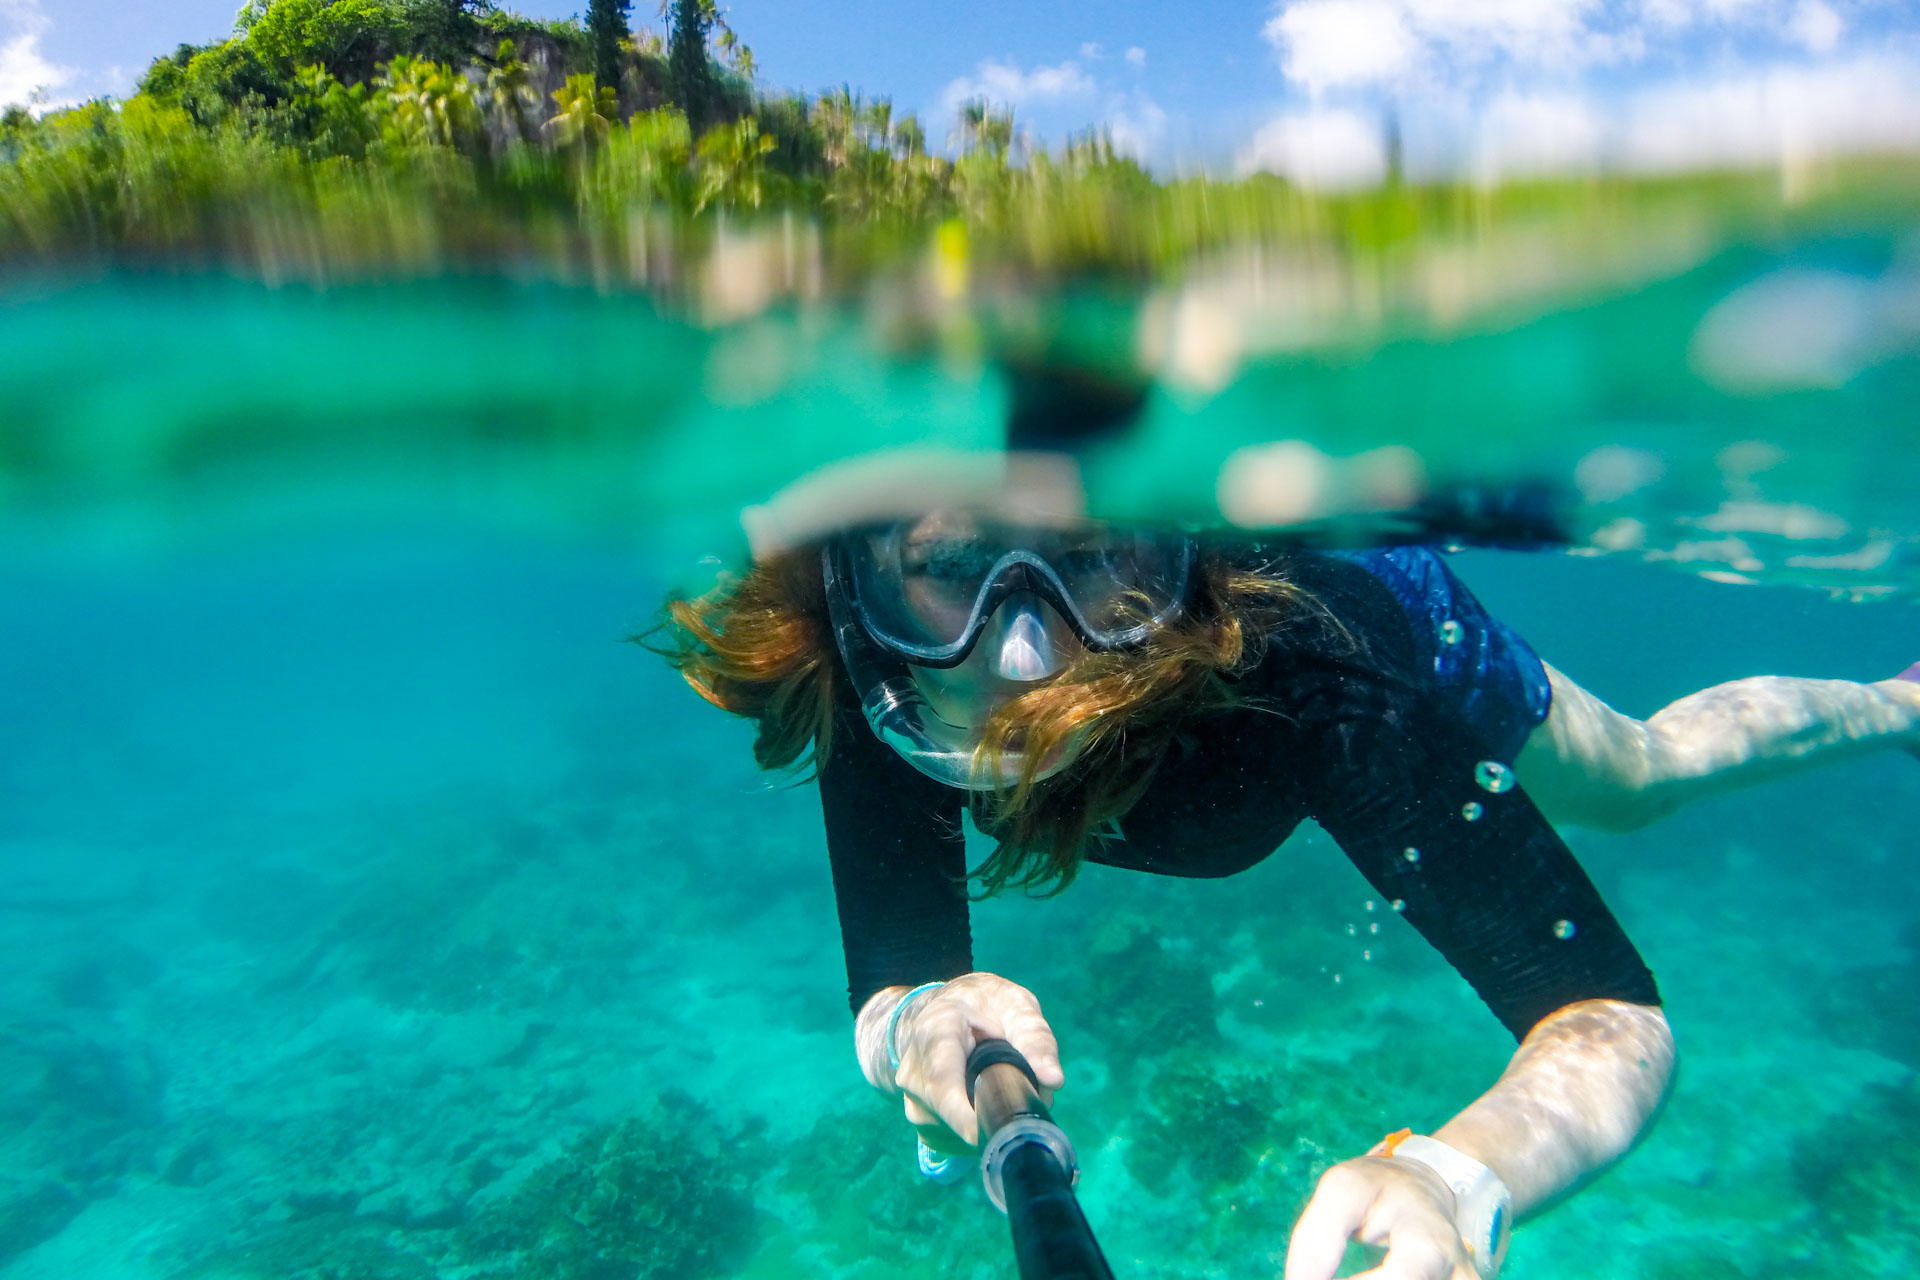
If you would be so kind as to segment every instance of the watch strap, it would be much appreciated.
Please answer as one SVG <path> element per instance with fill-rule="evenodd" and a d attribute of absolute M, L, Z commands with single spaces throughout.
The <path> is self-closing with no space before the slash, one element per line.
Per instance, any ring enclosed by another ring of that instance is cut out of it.
<path fill-rule="evenodd" d="M 1492 1280 L 1503 1262 L 1511 1232 L 1512 1200 L 1511 1192 L 1491 1168 L 1437 1139 L 1421 1135 L 1411 1135 L 1399 1138 L 1390 1148 L 1390 1158 L 1415 1160 L 1436 1172 L 1453 1192 L 1455 1200 L 1455 1222 L 1481 1280 Z"/>

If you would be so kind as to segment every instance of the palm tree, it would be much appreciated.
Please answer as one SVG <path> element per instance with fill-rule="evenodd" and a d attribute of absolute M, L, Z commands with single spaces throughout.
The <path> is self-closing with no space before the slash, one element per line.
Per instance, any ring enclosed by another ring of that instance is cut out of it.
<path fill-rule="evenodd" d="M 552 93 L 558 111 L 544 126 L 562 148 L 581 147 L 583 152 L 597 141 L 605 138 L 618 114 L 618 100 L 610 87 L 598 85 L 592 73 L 571 75 L 561 88 Z"/>
<path fill-rule="evenodd" d="M 990 111 L 985 114 L 977 135 L 982 149 L 989 155 L 1003 159 L 1010 155 L 1015 135 L 1015 121 L 1011 111 Z"/>
<path fill-rule="evenodd" d="M 759 208 L 765 197 L 766 156 L 775 149 L 775 139 L 759 133 L 757 120 L 750 116 L 742 116 L 729 125 L 718 126 L 700 139 L 698 150 L 699 184 L 694 210 L 697 214 L 716 201 L 735 207 Z"/>
<path fill-rule="evenodd" d="M 870 103 L 860 118 L 864 134 L 863 141 L 866 145 L 877 145 L 883 149 L 889 148 L 893 126 L 891 98 L 879 97 Z"/>
<path fill-rule="evenodd" d="M 822 155 L 831 170 L 843 169 L 848 162 L 861 109 L 860 99 L 847 84 L 822 94 L 816 102 L 814 118 L 821 139 Z"/>
<path fill-rule="evenodd" d="M 902 161 L 911 161 L 925 153 L 925 136 L 923 128 L 915 115 L 909 114 L 892 126 L 891 139 L 894 152 Z"/>
<path fill-rule="evenodd" d="M 361 157 L 377 132 L 365 109 L 366 86 L 360 83 L 347 88 L 320 64 L 300 67 L 295 75 L 288 108 L 297 120 L 307 140 L 308 154 L 313 157 L 332 156 Z"/>
<path fill-rule="evenodd" d="M 985 98 L 975 97 L 962 103 L 956 120 L 958 137 L 963 154 L 970 154 L 980 148 L 987 121 L 992 113 L 990 104 Z"/>
<path fill-rule="evenodd" d="M 594 182 L 605 189 L 619 208 L 663 202 L 679 203 L 685 192 L 691 142 L 686 118 L 678 109 L 669 107 L 635 113 L 624 132 L 613 136 L 608 150 L 593 167 Z"/>
<path fill-rule="evenodd" d="M 740 41 L 736 33 L 722 22 L 718 43 L 722 51 L 732 63 L 736 71 L 748 80 L 752 79 L 755 65 L 751 49 Z"/>
<path fill-rule="evenodd" d="M 402 146 L 458 146 L 479 137 L 480 116 L 470 81 L 447 65 L 397 54 L 380 72 L 375 81 L 376 107 L 385 117 L 384 134 Z"/>
<path fill-rule="evenodd" d="M 517 49 L 512 40 L 502 40 L 497 48 L 494 66 L 487 69 L 483 97 L 498 133 L 506 140 L 527 140 L 532 132 L 528 113 L 537 106 L 539 96 L 532 84 L 526 65 L 517 58 Z"/>

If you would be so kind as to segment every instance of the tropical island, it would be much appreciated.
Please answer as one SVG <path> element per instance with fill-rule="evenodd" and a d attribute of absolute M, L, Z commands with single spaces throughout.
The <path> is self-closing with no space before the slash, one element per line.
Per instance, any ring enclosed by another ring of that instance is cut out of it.
<path fill-rule="evenodd" d="M 1593 211 L 1617 225 L 1654 205 L 1712 206 L 1715 222 L 1778 219 L 1782 181 L 1776 172 L 1551 178 L 1487 187 L 1460 181 L 1407 183 L 1395 168 L 1379 188 L 1349 193 L 1306 192 L 1273 175 L 1158 179 L 1095 129 L 1048 150 L 1030 141 L 1011 111 L 981 98 L 963 104 L 949 137 L 931 137 L 927 124 L 847 85 L 812 94 L 760 84 L 750 48 L 711 0 L 666 0 L 657 30 L 633 27 L 630 0 L 591 0 L 584 20 L 535 21 L 483 0 L 249 0 L 228 39 L 156 57 L 131 96 L 38 113 L 16 105 L 0 116 L 0 261 L 212 262 L 271 275 L 537 261 L 573 274 L 653 282 L 658 269 L 634 266 L 664 236 L 698 242 L 716 226 L 800 216 L 856 267 L 900 248 L 923 250 L 939 225 L 964 226 L 977 254 L 1001 254 L 1025 270 L 1156 275 L 1214 249 L 1247 241 L 1309 243 L 1352 255 L 1441 235 L 1475 235 L 1515 220 L 1583 223 Z"/>

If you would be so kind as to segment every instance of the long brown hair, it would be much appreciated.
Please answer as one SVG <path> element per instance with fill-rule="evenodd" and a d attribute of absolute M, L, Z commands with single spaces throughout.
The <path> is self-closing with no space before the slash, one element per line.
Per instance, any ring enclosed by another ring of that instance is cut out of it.
<path fill-rule="evenodd" d="M 1007 702 L 983 726 L 974 765 L 985 777 L 999 777 L 1001 759 L 1019 752 L 1023 767 L 1011 784 L 969 794 L 976 825 L 999 842 L 995 852 L 970 873 L 986 896 L 1011 886 L 1033 893 L 1056 893 L 1072 881 L 1100 830 L 1132 808 L 1195 717 L 1243 705 L 1230 679 L 1257 664 L 1269 639 L 1306 618 L 1327 619 L 1318 602 L 1272 567 L 1252 571 L 1203 556 L 1190 606 L 1176 623 L 1156 628 L 1142 649 L 1084 655 L 1047 684 Z M 834 727 L 834 681 L 843 679 L 828 622 L 818 549 L 771 556 L 701 597 L 670 599 L 656 648 L 710 704 L 757 721 L 756 760 L 765 769 L 825 764 Z M 1055 750 L 1078 751 L 1072 763 L 1050 779 L 1035 776 Z"/>

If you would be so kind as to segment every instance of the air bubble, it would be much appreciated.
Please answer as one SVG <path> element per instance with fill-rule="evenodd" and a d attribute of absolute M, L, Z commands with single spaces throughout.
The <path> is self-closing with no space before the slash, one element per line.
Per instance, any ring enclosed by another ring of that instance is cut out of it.
<path fill-rule="evenodd" d="M 1355 924 L 1350 923 L 1346 925 L 1346 931 L 1349 936 L 1355 936 L 1357 932 Z"/>
<path fill-rule="evenodd" d="M 1570 920 L 1563 919 L 1555 922 L 1553 929 L 1554 936 L 1558 939 L 1565 940 L 1573 938 L 1577 932 L 1577 926 Z"/>
<path fill-rule="evenodd" d="M 1370 949 L 1363 950 L 1363 961 L 1370 962 L 1372 958 L 1372 953 Z"/>
<path fill-rule="evenodd" d="M 1380 931 L 1378 922 L 1373 922 L 1369 924 L 1369 934 L 1377 935 Z"/>
<path fill-rule="evenodd" d="M 1508 765 L 1495 761 L 1487 760 L 1478 763 L 1475 770 L 1475 780 L 1485 790 L 1493 794 L 1501 794 L 1511 789 L 1515 784 L 1516 779 L 1513 771 Z"/>
<path fill-rule="evenodd" d="M 1410 864 L 1419 862 L 1421 855 L 1418 849 L 1410 846 L 1403 850 L 1403 859 Z"/>
<path fill-rule="evenodd" d="M 1483 807 L 1480 803 L 1471 801 L 1462 806 L 1461 815 L 1466 822 L 1473 822 L 1479 820 L 1484 811 Z"/>
<path fill-rule="evenodd" d="M 1375 909 L 1375 901 L 1370 899 L 1364 901 L 1364 910 L 1368 912 L 1373 912 Z"/>
<path fill-rule="evenodd" d="M 1441 625 L 1439 629 L 1440 638 L 1446 645 L 1451 646 L 1458 644 L 1464 636 L 1464 629 L 1458 621 L 1453 619 L 1447 619 Z"/>
<path fill-rule="evenodd" d="M 1405 901 L 1402 899 L 1395 899 L 1390 904 L 1391 910 L 1397 913 L 1403 912 L 1405 908 Z"/>

